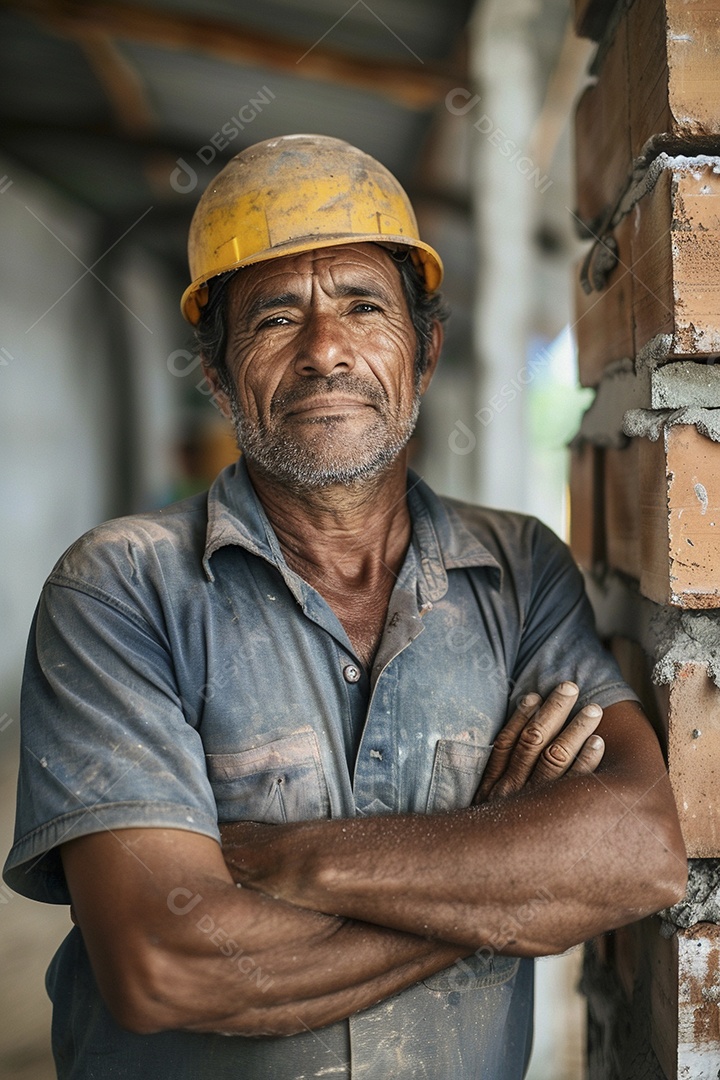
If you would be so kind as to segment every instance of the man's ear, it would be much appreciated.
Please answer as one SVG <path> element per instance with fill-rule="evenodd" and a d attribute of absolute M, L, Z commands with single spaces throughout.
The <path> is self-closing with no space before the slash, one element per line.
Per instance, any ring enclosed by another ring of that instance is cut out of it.
<path fill-rule="evenodd" d="M 436 319 L 432 324 L 431 339 L 427 351 L 427 365 L 420 382 L 420 393 L 424 394 L 429 386 L 435 371 L 440 355 L 444 338 L 444 331 L 442 323 Z"/>
<path fill-rule="evenodd" d="M 218 408 L 226 419 L 232 420 L 232 412 L 229 400 L 227 394 L 221 385 L 216 369 L 208 364 L 203 356 L 202 361 L 203 373 L 210 387 L 212 399 L 214 403 Z"/>

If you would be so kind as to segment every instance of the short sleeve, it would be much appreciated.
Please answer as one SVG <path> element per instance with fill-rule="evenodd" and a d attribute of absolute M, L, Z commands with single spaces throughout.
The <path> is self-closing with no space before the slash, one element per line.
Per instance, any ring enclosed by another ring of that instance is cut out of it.
<path fill-rule="evenodd" d="M 513 674 L 512 706 L 524 693 L 536 691 L 544 697 L 562 681 L 573 680 L 581 690 L 577 709 L 592 701 L 604 708 L 621 700 L 639 700 L 638 696 L 623 680 L 616 662 L 597 637 L 593 612 L 586 595 L 583 578 L 566 545 L 540 522 L 536 522 L 532 545 L 531 585 L 527 595 L 522 629 Z"/>
<path fill-rule="evenodd" d="M 215 802 L 206 772 L 204 753 L 199 734 L 186 720 L 176 684 L 170 650 L 159 625 L 154 626 L 123 601 L 107 596 L 91 586 L 51 583 L 46 586 L 33 622 L 26 660 L 21 711 L 22 740 L 15 841 L 6 864 L 4 878 L 14 890 L 39 901 L 69 903 L 58 846 L 81 835 L 133 827 L 179 828 L 219 838 Z"/>

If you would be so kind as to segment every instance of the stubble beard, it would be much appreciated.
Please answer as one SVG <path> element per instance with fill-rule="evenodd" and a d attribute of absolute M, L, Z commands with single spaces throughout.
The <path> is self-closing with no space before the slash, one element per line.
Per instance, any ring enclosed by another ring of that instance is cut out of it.
<path fill-rule="evenodd" d="M 416 384 L 410 410 L 403 415 L 392 415 L 386 395 L 379 387 L 370 386 L 352 374 L 338 374 L 305 381 L 302 386 L 272 400 L 270 424 L 260 419 L 250 419 L 242 411 L 233 386 L 230 394 L 231 416 L 239 448 L 256 469 L 277 483 L 295 490 L 319 490 L 335 485 L 347 486 L 378 476 L 392 464 L 412 436 L 419 414 L 421 395 Z M 343 440 L 343 428 L 346 428 L 345 440 L 350 439 L 348 416 L 310 418 L 298 426 L 284 422 L 282 416 L 290 406 L 317 394 L 319 386 L 324 394 L 335 392 L 353 395 L 373 406 L 376 416 L 359 435 L 352 435 L 352 443 Z"/>

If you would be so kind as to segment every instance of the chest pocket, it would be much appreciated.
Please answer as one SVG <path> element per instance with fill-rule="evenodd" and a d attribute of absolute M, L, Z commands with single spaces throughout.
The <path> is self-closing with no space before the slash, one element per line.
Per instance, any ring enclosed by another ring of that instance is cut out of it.
<path fill-rule="evenodd" d="M 481 745 L 450 739 L 440 739 L 437 744 L 432 773 L 426 811 L 430 813 L 469 807 L 479 785 L 481 776 L 491 752 L 492 747 L 488 745 Z"/>
<path fill-rule="evenodd" d="M 316 734 L 310 727 L 248 750 L 235 753 L 206 755 L 207 770 L 217 804 L 219 821 L 246 820 L 275 824 L 328 817 L 330 813 L 329 795 Z"/>

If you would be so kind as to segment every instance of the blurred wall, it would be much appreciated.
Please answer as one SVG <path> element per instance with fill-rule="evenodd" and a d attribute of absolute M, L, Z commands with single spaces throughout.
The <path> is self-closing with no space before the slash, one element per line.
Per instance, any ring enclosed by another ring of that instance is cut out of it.
<path fill-rule="evenodd" d="M 0 336 L 0 729 L 0 849 L 4 858 L 12 839 L 18 724 L 19 684 L 27 634 L 42 583 L 65 548 L 81 533 L 109 516 L 162 501 L 171 488 L 174 402 L 178 381 L 165 362 L 178 337 L 165 270 L 130 244 L 107 252 L 111 240 L 97 218 L 19 169 L 13 161 L 0 160 L 0 227 L 4 240 L 0 255 L 0 284 L 4 314 Z M 3 977 L 0 983 L 0 1075 L 6 1080 L 42 1080 L 55 1076 L 49 1058 L 49 1004 L 43 992 L 43 974 L 55 947 L 70 926 L 67 909 L 40 905 L 16 895 L 2 885 L 0 889 L 0 949 Z"/>
<path fill-rule="evenodd" d="M 0 196 L 0 226 L 4 240 L 0 262 L 0 287 L 3 297 L 3 322 L 0 343 L 0 511 L 3 521 L 0 537 L 0 707 L 15 712 L 17 678 L 31 615 L 42 582 L 60 553 L 79 533 L 104 517 L 112 501 L 111 433 L 107 421 L 111 406 L 107 334 L 97 315 L 98 283 L 84 269 L 92 260 L 100 222 L 18 170 L 11 162 L 3 161 L 0 168 L 13 182 Z"/>

